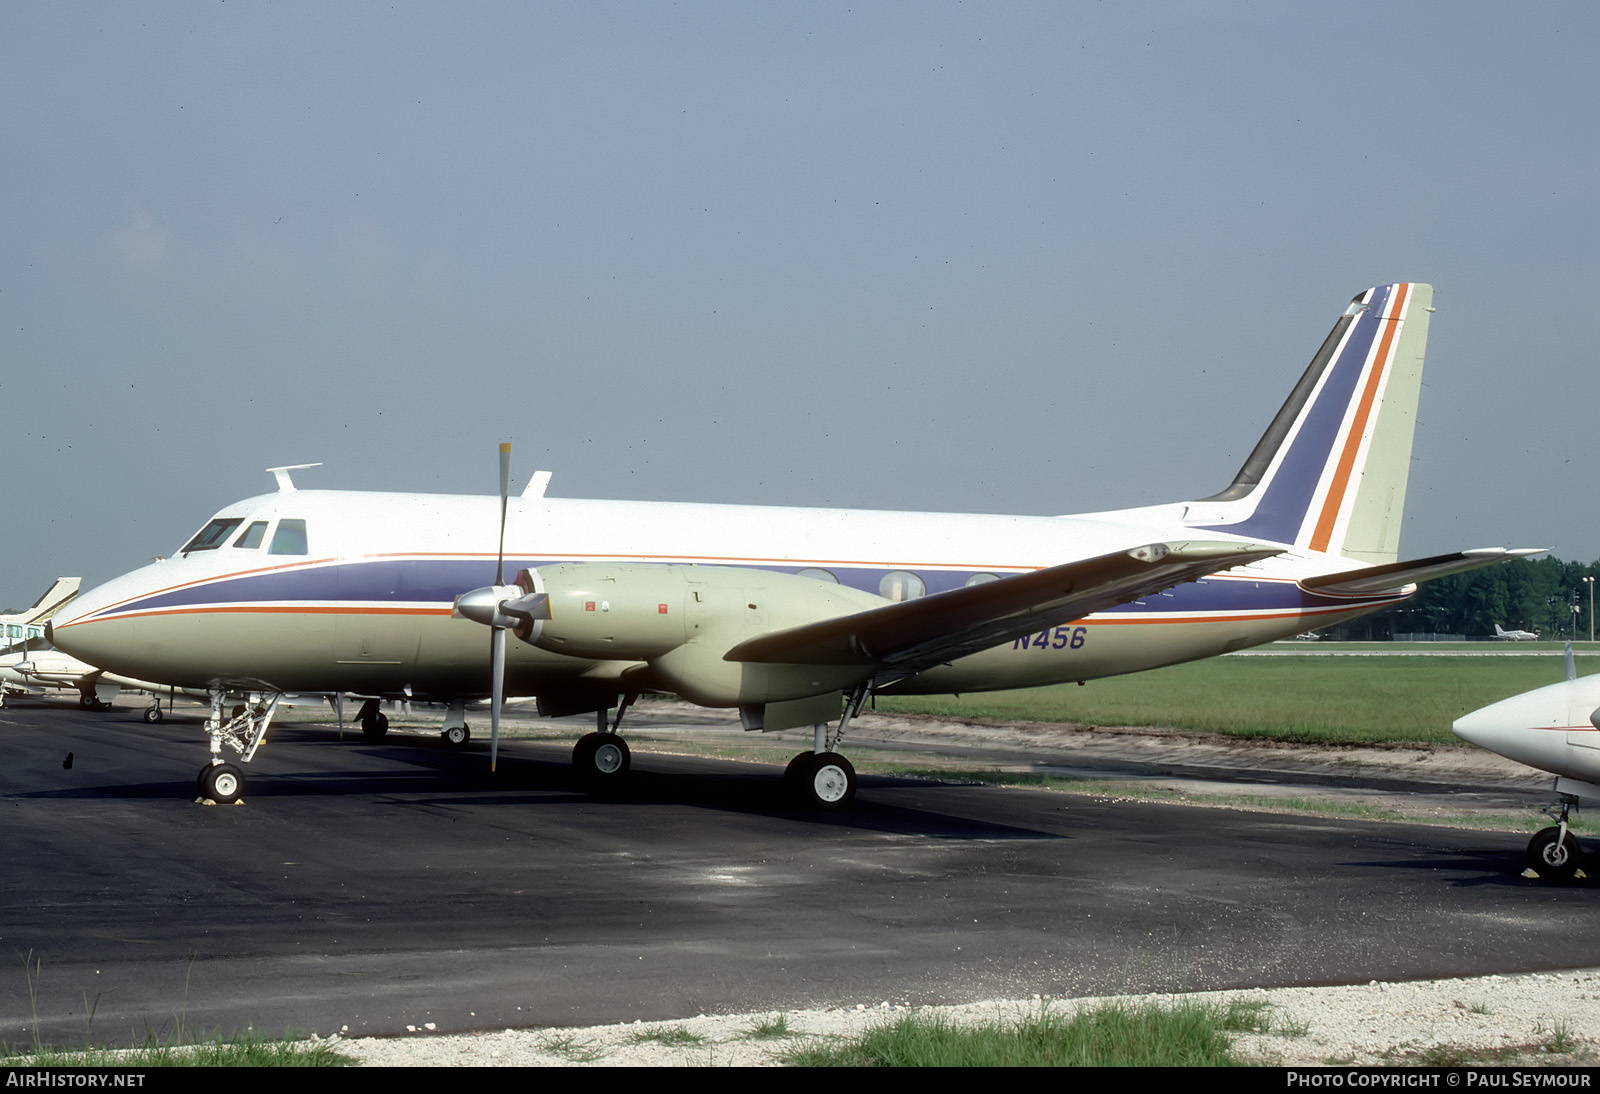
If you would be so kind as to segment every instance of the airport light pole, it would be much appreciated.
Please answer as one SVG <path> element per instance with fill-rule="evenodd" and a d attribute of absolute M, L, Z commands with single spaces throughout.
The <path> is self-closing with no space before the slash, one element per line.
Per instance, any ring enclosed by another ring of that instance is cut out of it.
<path fill-rule="evenodd" d="M 1586 576 L 1581 579 L 1588 586 L 1589 596 L 1589 606 L 1590 640 L 1592 644 L 1595 640 L 1594 594 L 1595 576 Z"/>

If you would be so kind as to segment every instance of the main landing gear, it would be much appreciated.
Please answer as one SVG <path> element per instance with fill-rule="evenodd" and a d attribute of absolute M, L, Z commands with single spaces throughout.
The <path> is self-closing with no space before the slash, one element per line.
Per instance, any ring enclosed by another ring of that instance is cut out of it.
<path fill-rule="evenodd" d="M 618 731 L 627 708 L 637 699 L 637 694 L 629 694 L 622 697 L 614 720 L 610 720 L 606 708 L 596 711 L 596 731 L 583 736 L 574 746 L 572 760 L 575 771 L 580 780 L 596 788 L 615 786 L 626 776 L 631 764 L 631 751 Z"/>
<path fill-rule="evenodd" d="M 447 746 L 453 748 L 463 748 L 471 741 L 470 729 L 465 720 L 465 702 L 458 700 L 450 703 L 445 716 L 440 736 L 442 742 Z"/>
<path fill-rule="evenodd" d="M 383 741 L 388 731 L 389 721 L 386 715 L 379 709 L 380 699 L 370 698 L 365 701 L 360 709 L 358 716 L 364 738 L 371 742 Z"/>
<path fill-rule="evenodd" d="M 815 725 L 813 750 L 797 754 L 786 767 L 783 784 L 786 796 L 804 808 L 835 811 L 849 806 L 857 793 L 858 777 L 851 763 L 836 751 L 851 720 L 860 713 L 868 693 L 866 685 L 853 691 L 836 730 L 825 723 Z M 614 719 L 609 719 L 607 710 L 596 711 L 596 731 L 581 737 L 573 748 L 572 761 L 579 779 L 596 790 L 617 785 L 628 772 L 632 760 L 629 747 L 618 731 L 624 715 L 638 695 L 630 694 L 622 698 Z"/>
<path fill-rule="evenodd" d="M 1533 836 L 1527 848 L 1526 857 L 1529 868 L 1545 880 L 1565 880 L 1573 877 L 1581 865 L 1582 851 L 1580 844 L 1568 829 L 1569 810 L 1578 799 L 1568 794 L 1561 794 L 1559 803 L 1546 808 L 1544 812 L 1559 823 L 1553 826 L 1542 829 Z"/>
<path fill-rule="evenodd" d="M 858 781 L 855 770 L 848 760 L 836 751 L 852 719 L 859 714 L 866 700 L 868 690 L 865 684 L 855 689 L 849 697 L 837 728 L 830 734 L 828 724 L 815 725 L 813 749 L 796 755 L 785 768 L 784 787 L 787 796 L 802 807 L 819 810 L 837 810 L 849 806 L 855 797 Z"/>
<path fill-rule="evenodd" d="M 244 786 L 243 770 L 232 763 L 223 761 L 221 754 L 224 744 L 238 754 L 240 765 L 249 763 L 262 742 L 281 695 L 277 692 L 230 692 L 220 688 L 211 692 L 211 714 L 206 723 L 211 755 L 211 761 L 199 771 L 196 780 L 198 800 L 224 805 L 237 803 L 242 797 Z M 234 702 L 231 711 L 226 711 L 230 702 Z"/>

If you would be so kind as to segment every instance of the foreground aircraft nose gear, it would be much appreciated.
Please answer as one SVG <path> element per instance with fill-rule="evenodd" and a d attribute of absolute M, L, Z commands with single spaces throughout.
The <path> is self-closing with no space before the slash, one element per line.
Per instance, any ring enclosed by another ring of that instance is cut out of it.
<path fill-rule="evenodd" d="M 233 804 L 241 799 L 244 784 L 243 771 L 238 767 L 221 759 L 222 746 L 226 745 L 240 755 L 240 763 L 249 763 L 262 742 L 281 696 L 280 692 L 237 692 L 219 688 L 211 691 L 211 715 L 206 724 L 212 759 L 197 775 L 197 792 L 200 798 L 223 804 Z M 224 711 L 230 701 L 234 702 L 231 714 L 224 719 Z"/>
<path fill-rule="evenodd" d="M 1544 879 L 1561 880 L 1572 878 L 1580 867 L 1582 858 L 1581 845 L 1568 829 L 1569 808 L 1578 801 L 1574 795 L 1562 794 L 1559 804 L 1549 806 L 1543 812 L 1559 823 L 1541 830 L 1532 837 L 1526 852 L 1527 865 Z"/>

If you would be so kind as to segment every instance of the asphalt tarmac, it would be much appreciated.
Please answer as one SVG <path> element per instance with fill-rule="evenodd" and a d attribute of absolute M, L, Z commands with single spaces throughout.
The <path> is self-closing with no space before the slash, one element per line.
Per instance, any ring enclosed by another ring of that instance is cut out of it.
<path fill-rule="evenodd" d="M 1340 821 L 868 776 L 850 813 L 811 815 L 781 805 L 779 767 L 635 753 L 630 785 L 606 799 L 582 792 L 568 771 L 569 746 L 509 741 L 492 776 L 482 744 L 458 751 L 421 737 L 372 743 L 313 727 L 277 727 L 251 768 L 243 806 L 195 805 L 194 778 L 206 751 L 196 718 L 145 726 L 134 707 L 90 714 L 62 701 L 18 702 L 0 712 L 0 810 L 5 884 L 0 899 L 0 1043 L 116 1043 L 176 1031 L 385 1035 L 422 1027 L 447 1032 L 681 1018 L 707 1013 L 855 1004 L 961 1002 L 987 998 L 1355 983 L 1600 966 L 1600 940 L 1592 929 L 1596 883 L 1543 886 L 1518 877 L 1525 837 L 1382 822 Z"/>

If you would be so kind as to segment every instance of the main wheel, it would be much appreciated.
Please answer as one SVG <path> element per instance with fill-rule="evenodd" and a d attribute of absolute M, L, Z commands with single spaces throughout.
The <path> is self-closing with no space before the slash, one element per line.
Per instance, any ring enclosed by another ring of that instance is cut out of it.
<path fill-rule="evenodd" d="M 388 730 L 388 720 L 386 715 L 381 712 L 376 712 L 369 717 L 362 717 L 361 722 L 363 736 L 370 741 L 382 741 L 386 735 Z"/>
<path fill-rule="evenodd" d="M 1572 877 L 1578 868 L 1582 850 L 1575 837 L 1569 832 L 1562 839 L 1560 827 L 1551 826 L 1540 831 L 1530 840 L 1527 851 L 1527 864 L 1544 879 L 1563 879 Z"/>
<path fill-rule="evenodd" d="M 446 727 L 441 734 L 441 738 L 446 745 L 455 748 L 464 747 L 469 743 L 471 736 L 469 727 L 464 724 Z"/>
<path fill-rule="evenodd" d="M 574 745 L 573 756 L 574 767 L 581 778 L 595 783 L 607 783 L 619 780 L 626 774 L 631 764 L 631 753 L 626 741 L 616 733 L 597 733 L 586 734 Z"/>
<path fill-rule="evenodd" d="M 803 800 L 800 792 L 802 782 L 807 776 L 807 770 L 814 752 L 806 751 L 795 755 L 785 767 L 783 779 L 784 794 L 791 799 Z"/>
<path fill-rule="evenodd" d="M 142 715 L 145 722 L 151 724 L 158 724 L 162 722 L 164 717 L 162 710 L 159 706 L 152 706 L 146 708 Z"/>
<path fill-rule="evenodd" d="M 200 779 L 200 791 L 202 796 L 224 805 L 236 803 L 242 795 L 244 782 L 242 772 L 239 768 L 231 764 L 224 763 L 217 765 L 212 765 L 202 771 Z"/>
<path fill-rule="evenodd" d="M 86 709 L 95 709 L 98 702 L 97 696 L 92 692 L 80 692 L 80 705 Z"/>
<path fill-rule="evenodd" d="M 852 802 L 857 788 L 857 777 L 853 767 L 844 756 L 832 752 L 806 754 L 791 763 L 794 790 L 802 804 L 809 808 L 828 810 L 844 808 Z"/>

